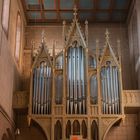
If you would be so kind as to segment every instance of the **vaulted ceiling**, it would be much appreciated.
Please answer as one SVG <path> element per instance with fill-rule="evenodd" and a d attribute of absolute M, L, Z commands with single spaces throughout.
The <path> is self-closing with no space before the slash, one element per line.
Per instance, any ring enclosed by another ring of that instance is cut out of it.
<path fill-rule="evenodd" d="M 127 18 L 129 9 L 131 4 L 132 0 L 21 0 L 27 20 L 28 25 L 30 25 L 41 24 L 39 25 L 50 23 L 62 23 L 62 20 L 65 20 L 69 22 L 73 17 L 73 8 L 75 4 L 78 9 L 78 16 L 79 20 L 83 21 L 87 19 L 90 22 L 125 22 Z"/>

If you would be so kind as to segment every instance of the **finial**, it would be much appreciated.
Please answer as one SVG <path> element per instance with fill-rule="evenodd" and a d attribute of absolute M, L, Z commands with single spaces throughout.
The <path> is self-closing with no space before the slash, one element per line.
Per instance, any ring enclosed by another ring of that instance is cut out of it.
<path fill-rule="evenodd" d="M 85 25 L 88 25 L 88 20 L 86 20 L 85 23 Z"/>
<path fill-rule="evenodd" d="M 73 13 L 75 20 L 77 16 L 77 9 L 76 5 L 74 5 L 74 10 L 73 8 L 74 11 L 74 15 Z"/>
<path fill-rule="evenodd" d="M 66 21 L 64 19 L 63 21 L 63 25 L 66 25 Z"/>
<path fill-rule="evenodd" d="M 99 48 L 99 41 L 100 40 L 96 39 L 96 52 Z"/>
<path fill-rule="evenodd" d="M 45 41 L 45 32 L 46 31 L 42 30 L 41 37 L 41 43 L 44 43 Z"/>
<path fill-rule="evenodd" d="M 99 54 L 99 41 L 100 40 L 96 39 L 96 54 L 97 60 L 98 62 Z"/>
<path fill-rule="evenodd" d="M 96 38 L 96 44 L 100 43 L 99 42 L 98 38 L 97 40 Z"/>
<path fill-rule="evenodd" d="M 109 34 L 110 34 L 107 28 L 105 34 L 106 41 L 110 40 L 109 39 Z"/>
<path fill-rule="evenodd" d="M 120 39 L 117 40 L 118 45 L 120 45 Z"/>
<path fill-rule="evenodd" d="M 120 41 L 121 43 L 120 39 L 117 39 L 118 49 L 118 54 L 120 57 L 121 53 L 121 51 L 120 48 L 121 50 L 120 45 Z"/>

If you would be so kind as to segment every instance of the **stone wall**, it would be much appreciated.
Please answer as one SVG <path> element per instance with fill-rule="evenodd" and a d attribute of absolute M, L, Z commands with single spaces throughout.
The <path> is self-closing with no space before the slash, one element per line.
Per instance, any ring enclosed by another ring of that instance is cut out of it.
<path fill-rule="evenodd" d="M 0 109 L 4 111 L 3 112 L 1 110 L 0 113 L 0 139 L 1 139 L 3 134 L 6 135 L 7 135 L 7 130 L 8 128 L 11 129 L 14 127 L 13 118 L 12 102 L 13 94 L 15 91 L 20 89 L 20 85 L 22 70 L 22 55 L 24 43 L 24 28 L 25 20 L 24 18 L 22 9 L 20 4 L 18 0 L 11 0 L 10 5 L 9 25 L 9 28 L 7 34 L 5 33 L 1 24 L 2 8 L 2 0 L 0 0 L 0 67 Z M 17 13 L 20 12 L 22 23 L 22 32 L 20 58 L 21 58 L 19 64 L 16 63 L 14 56 L 15 49 L 16 25 Z M 7 119 L 8 117 L 11 121 L 11 124 Z M 4 113 L 2 113 L 5 112 L 6 115 L 4 115 Z M 12 132 L 14 131 L 12 130 L 11 130 Z"/>

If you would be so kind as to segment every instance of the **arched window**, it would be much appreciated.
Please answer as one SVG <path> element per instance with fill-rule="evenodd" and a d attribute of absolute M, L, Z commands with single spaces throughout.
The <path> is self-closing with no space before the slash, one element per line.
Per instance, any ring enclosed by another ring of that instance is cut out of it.
<path fill-rule="evenodd" d="M 2 15 L 2 26 L 6 34 L 7 34 L 8 29 L 9 17 L 10 1 L 11 0 L 3 0 L 3 4 Z"/>
<path fill-rule="evenodd" d="M 16 40 L 15 53 L 15 58 L 17 62 L 19 61 L 20 53 L 21 39 L 21 18 L 19 13 L 18 13 L 16 27 Z"/>

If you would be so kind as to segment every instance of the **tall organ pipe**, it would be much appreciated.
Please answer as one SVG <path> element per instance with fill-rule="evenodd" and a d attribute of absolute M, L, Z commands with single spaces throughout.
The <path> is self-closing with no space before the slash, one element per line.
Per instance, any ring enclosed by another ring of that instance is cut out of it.
<path fill-rule="evenodd" d="M 38 94 L 39 82 L 39 73 L 40 69 L 41 68 L 37 67 L 37 76 L 36 89 L 36 95 L 35 99 L 36 97 L 35 101 L 36 99 L 35 110 L 35 114 L 37 114 L 38 108 Z"/>
<path fill-rule="evenodd" d="M 116 90 L 117 104 L 117 113 L 120 113 L 120 109 L 119 96 L 119 84 L 118 79 L 119 81 L 118 77 L 119 75 L 118 74 L 118 70 L 116 66 L 115 71 L 115 76 L 116 86 Z"/>
<path fill-rule="evenodd" d="M 81 74 L 82 88 L 82 106 L 83 114 L 85 114 L 85 84 L 84 79 L 85 81 L 84 76 L 85 76 L 84 73 L 84 53 L 82 48 L 81 51 L 82 52 L 81 55 L 82 53 L 81 58 L 81 66 L 82 64 L 81 69 Z"/>
<path fill-rule="evenodd" d="M 71 90 L 70 86 L 71 84 L 70 81 L 71 83 L 70 77 L 71 79 L 71 75 L 70 71 L 71 73 L 70 68 L 70 63 L 68 63 L 68 66 L 67 71 L 68 69 L 67 74 L 67 113 L 69 113 L 70 103 L 70 88 Z M 66 62 L 70 62 L 71 57 L 70 52 L 70 47 L 68 50 L 68 61 Z"/>
<path fill-rule="evenodd" d="M 74 46 L 69 48 L 67 56 L 68 56 L 67 63 L 67 96 L 67 113 L 74 114 L 72 113 L 76 114 L 79 113 L 79 114 L 87 112 L 85 110 L 85 88 L 84 75 L 85 77 L 84 68 L 84 52 L 82 47 L 77 46 L 77 44 L 75 41 L 73 44 Z"/>
<path fill-rule="evenodd" d="M 46 76 L 47 72 L 47 67 L 45 62 L 44 71 L 44 104 L 43 102 L 44 108 L 44 114 L 46 114 L 46 109 L 47 105 L 46 101 L 47 103 L 47 86 L 46 88 L 47 80 L 47 74 Z"/>
<path fill-rule="evenodd" d="M 38 70 L 34 69 L 33 76 L 33 81 L 34 79 L 33 86 L 33 103 L 32 110 L 33 108 L 33 113 L 35 113 L 35 109 L 36 99 L 36 87 L 37 75 L 37 71 Z"/>
<path fill-rule="evenodd" d="M 41 100 L 40 98 L 41 102 L 41 114 L 43 114 L 43 106 L 44 92 L 44 62 L 42 62 L 42 66 L 41 77 L 41 86 L 42 84 L 41 89 Z"/>
<path fill-rule="evenodd" d="M 81 79 L 80 74 L 81 76 L 81 71 L 80 66 L 81 66 L 80 62 L 81 58 L 81 50 L 82 49 L 78 48 L 78 82 L 77 80 L 78 84 L 78 104 L 79 110 L 79 114 L 81 114 Z"/>

